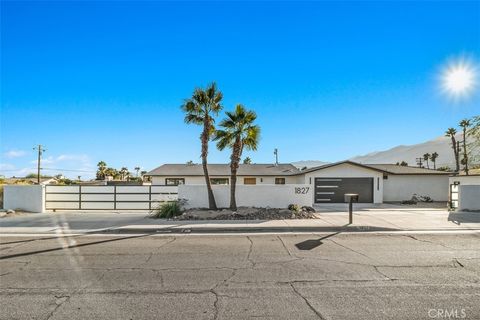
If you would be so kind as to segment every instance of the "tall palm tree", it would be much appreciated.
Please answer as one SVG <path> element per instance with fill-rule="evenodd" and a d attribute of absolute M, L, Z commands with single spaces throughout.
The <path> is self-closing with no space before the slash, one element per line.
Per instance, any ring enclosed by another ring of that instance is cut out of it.
<path fill-rule="evenodd" d="M 244 157 L 243 164 L 251 164 L 252 162 L 251 158 L 247 156 L 245 159 Z"/>
<path fill-rule="evenodd" d="M 434 166 L 434 170 L 436 170 L 436 159 L 438 158 L 439 154 L 436 152 L 434 152 L 432 153 L 430 158 Z"/>
<path fill-rule="evenodd" d="M 136 172 L 136 176 L 138 179 L 139 175 L 139 172 L 141 168 L 138 166 L 137 165 L 134 169 Z"/>
<path fill-rule="evenodd" d="M 235 196 L 236 188 L 237 173 L 242 154 L 244 149 L 251 150 L 256 150 L 257 148 L 260 136 L 260 126 L 253 124 L 257 117 L 255 112 L 246 110 L 244 106 L 238 103 L 234 112 L 226 112 L 226 118 L 220 122 L 221 131 L 217 129 L 214 140 L 217 141 L 217 147 L 219 150 L 223 150 L 227 147 L 232 149 L 230 167 L 231 171 L 230 200 L 230 210 L 237 210 L 236 200 Z"/>
<path fill-rule="evenodd" d="M 200 137 L 201 143 L 201 154 L 202 164 L 208 193 L 209 209 L 216 210 L 217 208 L 209 176 L 207 160 L 208 154 L 208 144 L 215 130 L 214 125 L 215 120 L 214 117 L 221 111 L 223 107 L 221 104 L 223 94 L 219 91 L 215 82 L 214 82 L 204 89 L 200 88 L 196 88 L 193 93 L 191 98 L 185 100 L 184 104 L 181 107 L 185 114 L 184 121 L 188 124 L 202 125 L 203 129 Z"/>
<path fill-rule="evenodd" d="M 97 165 L 97 171 L 96 176 L 97 180 L 103 180 L 105 179 L 107 166 L 106 162 L 102 161 L 99 161 Z"/>
<path fill-rule="evenodd" d="M 425 153 L 423 156 L 423 158 L 426 162 L 428 170 L 429 168 L 429 161 L 431 156 L 430 153 Z"/>
<path fill-rule="evenodd" d="M 468 161 L 468 156 L 467 147 L 466 143 L 467 131 L 471 124 L 470 120 L 468 119 L 463 119 L 459 124 L 460 128 L 461 126 L 463 130 L 463 157 L 462 162 L 464 165 L 465 174 L 468 175 L 469 175 Z"/>
<path fill-rule="evenodd" d="M 446 136 L 450 137 L 452 142 L 452 148 L 454 152 L 455 163 L 456 165 L 456 170 L 454 171 L 459 172 L 460 170 L 459 155 L 459 151 L 457 146 L 457 142 L 455 136 L 457 132 L 455 128 L 450 128 L 445 132 Z"/>

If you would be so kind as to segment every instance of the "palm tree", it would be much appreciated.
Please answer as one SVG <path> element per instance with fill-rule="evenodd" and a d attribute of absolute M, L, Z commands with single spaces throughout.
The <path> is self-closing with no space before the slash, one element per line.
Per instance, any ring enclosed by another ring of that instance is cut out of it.
<path fill-rule="evenodd" d="M 430 158 L 433 163 L 434 167 L 434 170 L 436 170 L 436 159 L 438 158 L 439 154 L 436 152 L 434 152 L 432 153 Z"/>
<path fill-rule="evenodd" d="M 468 175 L 469 175 L 468 163 L 468 158 L 467 147 L 466 143 L 467 131 L 471 124 L 470 120 L 466 119 L 463 119 L 459 124 L 460 128 L 461 126 L 463 130 L 463 157 L 462 162 L 464 165 L 465 174 Z"/>
<path fill-rule="evenodd" d="M 429 168 L 429 160 L 431 156 L 430 153 L 425 153 L 423 156 L 423 158 L 426 162 L 428 170 Z"/>
<path fill-rule="evenodd" d="M 243 164 L 251 164 L 252 162 L 251 158 L 247 156 L 243 161 Z"/>
<path fill-rule="evenodd" d="M 122 167 L 120 171 L 119 172 L 121 176 L 121 180 L 124 180 L 130 176 L 130 172 L 129 172 L 127 167 Z"/>
<path fill-rule="evenodd" d="M 459 151 L 457 146 L 457 142 L 455 136 L 457 132 L 455 128 L 450 128 L 445 132 L 446 136 L 450 137 L 452 142 L 452 148 L 454 152 L 454 155 L 456 167 L 456 172 L 459 172 L 460 168 L 459 159 Z"/>
<path fill-rule="evenodd" d="M 430 160 L 430 152 L 429 154 L 428 152 L 424 154 L 423 157 L 423 161 L 424 159 L 427 163 L 427 169 L 430 169 L 430 165 L 428 164 L 428 160 Z"/>
<path fill-rule="evenodd" d="M 110 167 L 105 169 L 105 177 L 110 176 L 114 179 L 118 178 L 119 174 L 119 173 L 116 169 L 112 168 L 111 169 Z"/>
<path fill-rule="evenodd" d="M 214 125 L 214 118 L 222 109 L 221 101 L 224 95 L 218 90 L 215 81 L 204 89 L 196 88 L 191 98 L 185 100 L 184 104 L 181 107 L 185 114 L 184 121 L 188 124 L 202 125 L 203 129 L 200 137 L 201 143 L 201 155 L 202 163 L 208 194 L 209 208 L 213 210 L 217 209 L 216 203 L 210 181 L 207 162 L 208 152 L 208 143 L 215 130 Z"/>
<path fill-rule="evenodd" d="M 227 147 L 232 149 L 230 167 L 231 171 L 230 208 L 232 210 L 237 210 L 235 194 L 236 189 L 237 171 L 239 167 L 239 164 L 244 148 L 248 150 L 256 150 L 259 141 L 260 133 L 260 127 L 253 124 L 257 117 L 254 111 L 246 110 L 244 106 L 238 103 L 234 112 L 226 112 L 226 118 L 220 122 L 220 126 L 224 129 L 216 131 L 214 140 L 217 141 L 217 147 L 219 150 L 223 150 Z"/>
<path fill-rule="evenodd" d="M 138 166 L 137 165 L 134 169 L 136 172 L 136 176 L 138 179 L 139 175 L 139 172 L 141 168 Z"/>
<path fill-rule="evenodd" d="M 103 180 L 105 179 L 107 166 L 106 162 L 102 161 L 99 161 L 97 165 L 98 170 L 97 168 L 96 179 L 99 180 Z"/>

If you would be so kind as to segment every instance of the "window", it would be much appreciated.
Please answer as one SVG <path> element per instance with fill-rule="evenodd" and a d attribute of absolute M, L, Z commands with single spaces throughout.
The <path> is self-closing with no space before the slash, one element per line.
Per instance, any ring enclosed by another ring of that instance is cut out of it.
<path fill-rule="evenodd" d="M 165 181 L 165 185 L 181 185 L 185 184 L 185 179 L 183 178 L 166 178 Z"/>
<path fill-rule="evenodd" d="M 210 181 L 212 185 L 228 185 L 229 183 L 229 179 L 227 178 L 211 178 Z"/>
<path fill-rule="evenodd" d="M 275 178 L 275 184 L 285 184 L 285 178 Z"/>
<path fill-rule="evenodd" d="M 256 178 L 244 178 L 244 184 L 247 185 L 256 185 Z"/>

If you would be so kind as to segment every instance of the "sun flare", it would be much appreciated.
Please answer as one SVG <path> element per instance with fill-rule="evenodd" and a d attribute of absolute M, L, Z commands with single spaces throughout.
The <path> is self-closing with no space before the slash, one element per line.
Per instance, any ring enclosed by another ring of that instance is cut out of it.
<path fill-rule="evenodd" d="M 454 98 L 462 98 L 467 97 L 473 92 L 477 85 L 477 70 L 475 66 L 471 63 L 463 60 L 464 61 L 458 61 L 447 66 L 442 74 L 442 91 Z"/>

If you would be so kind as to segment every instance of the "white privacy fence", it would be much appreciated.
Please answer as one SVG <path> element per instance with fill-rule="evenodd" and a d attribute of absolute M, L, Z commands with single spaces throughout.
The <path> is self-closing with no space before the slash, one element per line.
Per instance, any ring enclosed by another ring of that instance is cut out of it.
<path fill-rule="evenodd" d="M 61 186 L 47 185 L 45 188 L 45 209 L 50 210 L 150 210 L 162 203 L 169 201 L 177 200 L 178 187 L 174 186 L 76 186 Z"/>
<path fill-rule="evenodd" d="M 309 185 L 301 184 L 287 184 L 283 185 L 236 185 L 236 198 L 237 206 L 258 207 L 286 208 L 290 204 L 297 204 L 303 206 L 311 206 L 313 202 L 313 190 Z M 185 208 L 204 208 L 208 207 L 208 199 L 207 190 L 205 185 L 180 185 L 178 188 L 178 199 L 186 199 Z M 212 187 L 217 205 L 220 208 L 229 207 L 230 199 L 230 185 L 212 185 Z"/>

